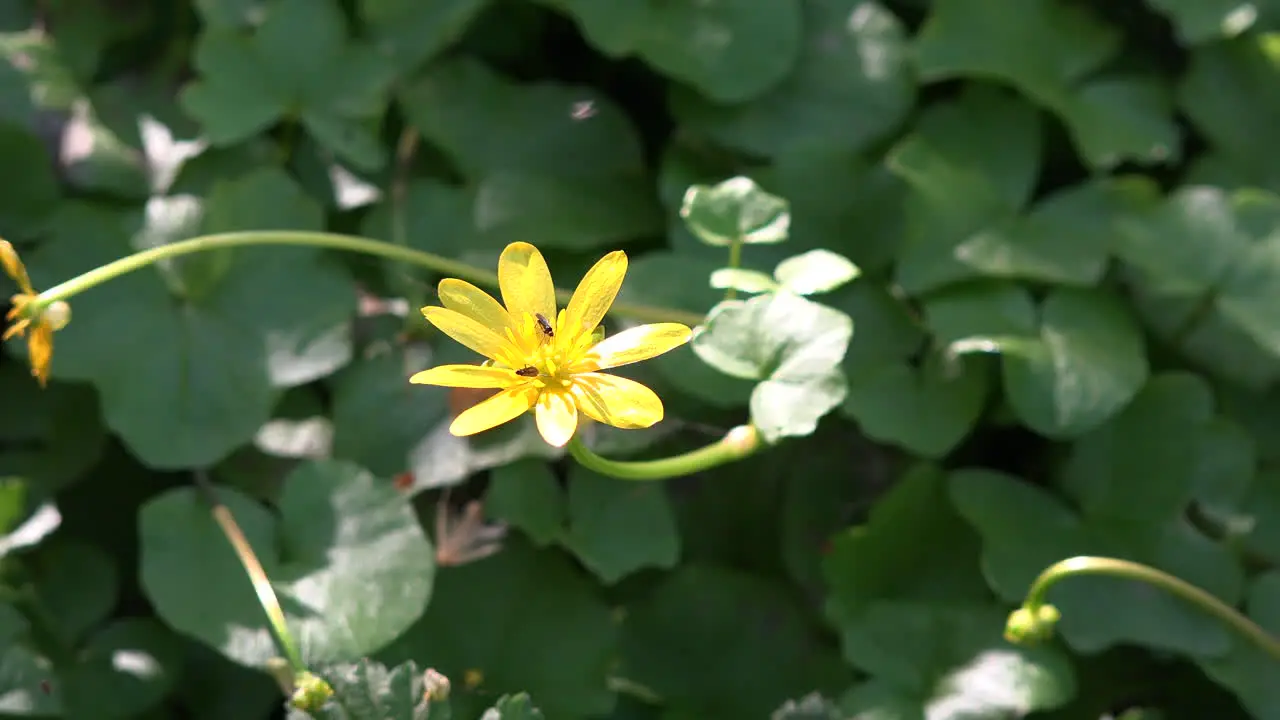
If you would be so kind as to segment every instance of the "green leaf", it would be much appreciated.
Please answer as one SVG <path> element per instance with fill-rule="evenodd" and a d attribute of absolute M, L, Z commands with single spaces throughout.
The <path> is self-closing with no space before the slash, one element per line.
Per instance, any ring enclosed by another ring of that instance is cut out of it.
<path fill-rule="evenodd" d="M 767 193 L 748 177 L 738 176 L 712 186 L 698 185 L 690 186 L 684 196 L 680 212 L 690 230 L 709 246 L 728 246 L 738 243 L 754 244 L 783 242 L 787 237 L 790 221 L 789 205 L 786 200 Z"/>
<path fill-rule="evenodd" d="M 212 464 L 251 439 L 269 417 L 279 389 L 326 374 L 349 357 L 349 339 L 343 334 L 355 304 L 354 288 L 342 269 L 328 263 L 317 248 L 252 247 L 197 256 L 200 263 L 133 272 L 94 290 L 93 301 L 75 304 L 75 321 L 59 333 L 53 369 L 54 376 L 92 381 L 101 394 L 105 422 L 152 468 L 182 468 Z M 212 232 L 251 229 L 320 229 L 320 210 L 278 169 L 265 169 L 216 187 L 204 208 L 202 230 Z M 64 279 L 132 252 L 133 219 L 97 205 L 69 204 L 56 220 L 53 238 L 32 255 L 31 270 L 38 283 L 48 278 Z"/>
<path fill-rule="evenodd" d="M 266 0 L 194 0 L 194 4 L 199 13 L 204 24 L 209 27 L 222 28 L 237 28 L 251 25 L 254 14 L 260 11 Z"/>
<path fill-rule="evenodd" d="M 1231 646 L 1228 652 L 1210 657 L 1197 658 L 1197 663 L 1208 676 L 1234 693 L 1246 710 L 1256 717 L 1268 717 L 1280 711 L 1280 690 L 1274 681 L 1280 665 L 1276 658 L 1259 648 L 1256 643 L 1238 633 L 1231 635 Z M 1280 573 L 1271 570 L 1260 575 L 1252 582 L 1246 601 L 1249 618 L 1274 637 L 1280 632 Z"/>
<path fill-rule="evenodd" d="M 279 502 L 280 518 L 235 490 L 219 489 L 218 496 L 234 516 L 257 555 L 280 598 L 288 625 L 307 664 L 348 661 L 373 652 L 395 639 L 422 615 L 432 591 L 435 554 L 408 502 L 390 482 L 375 477 L 350 464 L 329 461 L 304 464 L 286 478 Z M 140 518 L 142 586 L 159 614 L 169 625 L 210 645 L 240 664 L 258 667 L 277 654 L 264 615 L 242 567 L 199 494 L 188 487 L 168 491 L 144 504 Z"/>
<path fill-rule="evenodd" d="M 841 312 L 794 295 L 784 293 L 758 296 L 746 301 L 725 301 L 714 308 L 693 340 L 693 349 L 705 362 L 732 376 L 760 381 L 751 395 L 751 420 L 769 442 L 782 437 L 807 435 L 813 432 L 819 419 L 842 402 L 845 395 L 845 379 L 840 367 L 853 332 L 852 320 Z"/>
<path fill-rule="evenodd" d="M 498 700 L 490 710 L 486 711 L 481 720 L 540 720 L 544 718 L 543 713 L 533 705 L 532 701 L 527 693 L 520 693 L 513 695 L 505 695 Z"/>
<path fill-rule="evenodd" d="M 624 622 L 622 675 L 654 690 L 669 705 L 696 713 L 696 717 L 761 717 L 771 712 L 787 699 L 815 689 L 829 691 L 846 686 L 848 673 L 821 640 L 817 630 L 786 589 L 754 575 L 709 565 L 686 564 L 662 580 L 652 593 L 632 604 Z"/>
<path fill-rule="evenodd" d="M 662 229 L 662 216 L 647 178 L 639 139 L 625 114 L 602 93 L 586 87 L 545 83 L 523 85 L 506 80 L 478 62 L 464 59 L 439 63 L 400 93 L 408 118 L 426 140 L 438 146 L 475 188 L 474 206 L 467 211 L 480 246 L 498 249 L 517 239 L 543 246 L 582 250 L 617 244 L 633 237 L 657 234 Z M 588 118 L 577 119 L 572 108 L 583 103 L 593 110 Z M 464 240 L 451 240 L 458 248 L 472 249 Z M 514 113 L 523 119 L 517 127 L 509 122 Z"/>
<path fill-rule="evenodd" d="M 280 688 L 269 675 L 232 662 L 211 647 L 179 635 L 185 649 L 183 682 L 177 688 L 178 699 L 194 720 L 267 720 L 280 706 Z"/>
<path fill-rule="evenodd" d="M 412 660 L 390 669 L 373 660 L 363 658 L 352 664 L 335 665 L 323 669 L 320 674 L 333 688 L 333 696 L 312 716 L 320 720 L 426 720 L 437 717 L 436 708 L 439 704 L 428 701 L 424 694 L 424 684 L 422 674 Z"/>
<path fill-rule="evenodd" d="M 885 283 L 861 282 L 839 289 L 825 300 L 832 306 L 857 319 L 858 331 L 851 340 L 844 361 L 844 367 L 850 377 L 890 364 L 908 361 L 919 353 L 926 340 L 925 328 L 916 316 L 918 311 L 908 306 L 906 299 L 898 296 Z"/>
<path fill-rule="evenodd" d="M 926 717 L 946 708 L 965 708 L 938 716 L 997 720 L 1062 706 L 1076 694 L 1073 668 L 1067 657 L 1052 647 L 1030 648 L 1014 646 L 1001 638 L 1005 611 L 999 607 L 945 603 L 876 602 L 860 621 L 842 628 L 846 655 L 854 664 L 870 672 L 871 679 L 843 696 L 840 707 L 847 716 Z"/>
<path fill-rule="evenodd" d="M 825 614 L 839 627 L 860 622 L 871 606 L 882 601 L 916 601 L 931 603 L 980 601 L 989 595 L 979 567 L 980 544 L 978 536 L 959 516 L 949 500 L 947 478 L 933 465 L 916 464 L 874 504 L 867 522 L 843 530 L 832 538 L 831 548 L 822 565 L 829 588 Z"/>
<path fill-rule="evenodd" d="M 18 126 L 0 120 L 0 156 L 4 157 L 6 168 L 15 180 L 7 185 L 4 192 L 0 194 L 0 237 L 15 239 L 34 236 L 44 228 L 55 212 L 59 198 L 58 183 L 53 171 L 53 163 L 40 140 L 37 136 Z"/>
<path fill-rule="evenodd" d="M 49 619 L 47 631 L 53 633 L 59 641 L 68 646 L 78 645 L 92 629 L 107 619 L 119 600 L 119 579 L 113 559 L 102 548 L 77 540 L 56 538 L 43 545 L 29 561 L 28 569 L 34 580 L 35 601 L 41 606 Z"/>
<path fill-rule="evenodd" d="M 5 670 L 0 676 L 0 713 L 21 717 L 61 717 L 63 709 L 62 692 L 53 674 L 52 663 L 39 654 L 27 638 L 30 631 L 28 622 L 18 611 L 8 604 L 0 604 L 0 666 Z"/>
<path fill-rule="evenodd" d="M 459 39 L 468 27 L 489 3 L 485 0 L 448 0 L 423 3 L 416 0 L 361 0 L 359 7 L 371 39 L 379 51 L 388 55 L 400 74 L 407 74 L 442 52 Z"/>
<path fill-rule="evenodd" d="M 718 262 L 699 259 L 688 254 L 660 250 L 646 253 L 630 262 L 627 277 L 618 297 L 619 301 L 676 308 L 703 314 L 721 299 L 721 295 L 706 280 L 720 266 Z M 743 379 L 727 375 L 707 364 L 687 345 L 662 355 L 644 364 L 664 380 L 687 395 L 715 408 L 741 408 L 749 403 L 754 384 Z"/>
<path fill-rule="evenodd" d="M 717 289 L 733 289 L 744 293 L 753 294 L 771 292 L 779 289 L 778 284 L 767 274 L 759 271 L 736 268 L 721 268 L 713 272 L 710 278 L 710 286 Z"/>
<path fill-rule="evenodd" d="M 1234 604 L 1240 593 L 1244 575 L 1234 552 L 1203 535 L 1186 521 L 1185 514 L 1200 485 L 1201 464 L 1235 450 L 1235 444 L 1216 431 L 1210 392 L 1201 380 L 1185 373 L 1156 376 L 1123 412 L 1075 443 L 1061 481 L 1071 505 L 1041 489 L 1004 474 L 985 470 L 960 470 L 947 479 L 958 510 L 984 538 L 983 567 L 994 590 L 1007 601 L 1019 603 L 1033 579 L 1048 565 L 1076 554 L 1117 557 L 1153 565 Z M 1055 588 L 1053 602 L 1061 611 L 1060 634 L 1075 650 L 1089 654 L 1124 642 L 1203 656 L 1222 654 L 1228 647 L 1230 630 L 1188 603 L 1141 583 L 1114 578 L 1080 577 Z"/>
<path fill-rule="evenodd" d="M 182 671 L 182 652 L 178 641 L 167 629 L 150 619 L 135 618 L 115 621 L 96 634 L 79 650 L 77 661 L 58 678 L 63 685 L 65 711 L 68 717 L 120 718 L 133 718 L 159 705 L 175 686 Z"/>
<path fill-rule="evenodd" d="M 797 63 L 782 81 L 748 102 L 727 104 L 720 98 L 709 99 L 679 85 L 673 92 L 672 109 L 681 126 L 707 135 L 721 143 L 759 155 L 778 156 L 803 146 L 860 150 L 890 133 L 906 116 L 915 100 L 915 84 L 908 62 L 909 53 L 902 23 L 880 3 L 869 0 L 819 0 L 801 4 L 805 34 Z"/>
<path fill-rule="evenodd" d="M 1040 105 L 1058 114 L 1068 127 L 1079 154 L 1093 168 L 1108 169 L 1126 161 L 1166 163 L 1180 159 L 1182 138 L 1172 117 L 1172 100 L 1156 81 L 1139 75 L 1101 74 L 1100 70 L 1120 51 L 1121 34 L 1082 7 L 1051 0 L 1003 0 L 986 4 L 978 12 L 962 0 L 943 0 L 935 4 L 916 38 L 916 56 L 922 78 L 930 82 L 966 77 L 998 80 L 1013 86 Z"/>
<path fill-rule="evenodd" d="M 407 377 L 433 364 L 419 348 L 405 347 L 372 357 L 362 358 L 332 378 L 333 400 L 332 416 L 334 425 L 333 450 L 335 458 L 349 460 L 379 475 L 391 476 L 410 468 L 413 449 L 447 417 L 449 389 L 408 384 Z"/>
<path fill-rule="evenodd" d="M 566 501 L 558 481 L 546 463 L 537 460 L 525 459 L 502 465 L 492 470 L 488 492 L 485 497 L 485 508 L 491 517 L 507 522 L 523 531 L 536 546 L 545 546 L 557 541 L 564 535 L 567 514 Z"/>
<path fill-rule="evenodd" d="M 675 517 L 663 485 L 659 483 L 634 483 L 607 477 L 574 465 L 569 474 L 568 497 L 569 528 L 564 540 L 566 546 L 603 582 L 610 585 L 639 570 L 648 567 L 669 569 L 675 566 L 680 557 L 680 540 Z"/>
<path fill-rule="evenodd" d="M 367 237 L 393 242 L 448 257 L 460 258 L 482 250 L 473 219 L 474 191 L 466 188 L 454 187 L 433 179 L 414 179 L 407 184 L 402 210 L 403 238 L 392 232 L 392 203 L 386 202 L 375 204 L 366 215 L 361 226 L 361 234 Z M 434 289 L 435 276 L 420 268 L 415 268 L 402 263 L 386 260 L 381 262 L 389 287 L 416 307 L 425 305 Z"/>
<path fill-rule="evenodd" d="M 905 218 L 903 201 L 908 187 L 881 162 L 871 162 L 860 153 L 835 152 L 824 146 L 790 151 L 756 174 L 760 182 L 774 194 L 788 199 L 791 219 L 788 244 L 776 251 L 789 254 L 808 249 L 823 249 L 838 253 L 854 262 L 864 273 L 877 275 L 887 272 L 903 240 Z M 765 248 L 754 248 L 749 258 L 764 254 Z"/>
<path fill-rule="evenodd" d="M 924 112 L 915 131 L 892 149 L 887 159 L 888 167 L 912 188 L 905 201 L 905 241 L 901 243 L 895 279 L 907 293 L 920 294 L 949 283 L 974 277 L 980 272 L 960 261 L 957 248 L 983 231 L 1013 222 L 1030 198 L 1040 171 L 1041 129 L 1036 111 L 1024 102 L 988 86 L 970 86 L 954 101 L 933 105 Z"/>
<path fill-rule="evenodd" d="M 1257 3 L 1238 0 L 1148 0 L 1148 4 L 1168 17 L 1173 24 L 1182 43 L 1186 45 L 1197 45 L 1222 38 L 1233 37 L 1242 33 L 1254 25 L 1258 15 Z"/>
<path fill-rule="evenodd" d="M 1142 335 L 1126 308 L 1110 295 L 1100 291 L 1063 288 L 1051 292 L 1036 312 L 1026 291 L 999 285 L 982 285 L 933 297 L 926 306 L 930 325 L 938 333 L 940 342 L 949 343 L 951 352 L 999 352 L 1003 358 L 1003 380 L 1008 400 L 1020 420 L 1034 431 L 1051 438 L 1072 438 L 1098 426 L 1126 405 L 1147 379 L 1148 367 Z"/>
<path fill-rule="evenodd" d="M 1147 291 L 1166 299 L 1185 299 L 1207 304 L 1211 313 L 1188 314 L 1180 332 L 1185 334 L 1196 329 L 1196 320 L 1210 314 L 1219 314 L 1221 319 L 1246 335 L 1271 356 L 1280 358 L 1280 311 L 1280 258 L 1276 251 L 1280 244 L 1270 230 L 1280 219 L 1280 197 L 1261 191 L 1226 192 L 1212 187 L 1189 187 L 1180 189 L 1144 219 L 1127 223 L 1117 253 L 1140 273 Z"/>
<path fill-rule="evenodd" d="M 985 276 L 1015 278 L 1051 283 L 1093 287 L 1103 278 L 1112 247 L 1117 243 L 1122 224 L 1158 201 L 1155 184 L 1146 178 L 1133 176 L 1095 180 L 1059 191 L 1036 203 L 1027 213 L 1010 218 L 976 232 L 954 248 L 954 260 Z"/>
<path fill-rule="evenodd" d="M 818 248 L 789 258 L 781 262 L 775 269 L 774 276 L 784 289 L 802 295 L 808 295 L 828 292 L 858 277 L 861 273 L 860 269 L 846 258 L 836 253 Z"/>
<path fill-rule="evenodd" d="M 3 114 L 13 113 L 23 120 L 35 121 L 34 114 L 26 115 L 36 109 L 68 111 L 83 97 L 81 78 L 77 78 L 55 38 L 43 28 L 36 27 L 37 23 L 28 23 L 22 32 L 0 33 L 0 56 L 11 66 L 25 76 L 28 94 L 27 102 L 20 102 L 16 108 L 6 108 Z"/>
<path fill-rule="evenodd" d="M 843 716 L 836 704 L 817 693 L 813 693 L 798 700 L 788 700 L 770 716 L 771 720 L 843 720 Z"/>
<path fill-rule="evenodd" d="M 180 100 L 187 112 L 200 121 L 211 144 L 229 146 L 244 141 L 282 120 L 301 123 L 322 145 L 363 170 L 380 169 L 387 155 L 378 141 L 375 125 L 384 111 L 393 71 L 389 62 L 374 49 L 347 38 L 345 18 L 333 0 L 276 0 L 266 8 L 266 17 L 248 37 L 233 28 L 210 27 L 199 38 L 194 60 L 201 77 L 183 90 Z"/>
<path fill-rule="evenodd" d="M 970 359 L 944 358 L 932 354 L 918 367 L 908 363 L 892 363 L 870 368 L 849 376 L 848 393 L 841 408 L 844 414 L 858 422 L 861 429 L 871 438 L 900 446 L 916 455 L 928 458 L 942 458 L 954 448 L 974 429 L 983 409 L 990 384 L 986 367 Z"/>
<path fill-rule="evenodd" d="M 663 228 L 661 209 L 652 195 L 649 180 L 638 176 L 565 178 L 514 172 L 499 172 L 488 176 L 477 187 L 474 210 L 475 228 L 482 242 L 491 247 L 502 247 L 511 242 L 524 241 L 538 246 L 582 250 L 615 246 L 631 238 L 660 234 Z"/>
<path fill-rule="evenodd" d="M 591 87 L 544 82 L 523 85 L 503 77 L 474 59 L 453 59 L 436 64 L 399 93 L 407 118 L 422 134 L 423 138 L 444 152 L 466 179 L 477 181 L 499 172 L 566 178 L 642 177 L 646 166 L 639 137 L 626 114 L 604 94 Z M 573 107 L 582 102 L 592 109 L 590 117 L 579 120 L 574 118 Z M 513 117 L 521 118 L 518 124 L 511 123 Z"/>
<path fill-rule="evenodd" d="M 509 538 L 501 552 L 477 562 L 442 570 L 429 608 L 422 619 L 379 655 L 384 661 L 395 662 L 412 657 L 454 679 L 473 671 L 482 679 L 474 691 L 455 681 L 451 698 L 456 716 L 471 717 L 459 708 L 469 701 L 491 703 L 495 694 L 527 691 L 537 698 L 548 718 L 572 718 L 605 715 L 611 711 L 616 697 L 605 685 L 616 650 L 617 629 L 609 608 L 587 576 L 558 550 L 534 550 L 516 536 Z M 555 663 L 529 662 L 541 656 L 554 647 Z"/>
<path fill-rule="evenodd" d="M 1049 437 L 1073 437 L 1095 427 L 1126 405 L 1147 380 L 1148 368 L 1142 336 L 1127 309 L 1111 296 L 1092 291 L 1075 291 L 1063 289 L 1052 293 L 1041 306 L 1039 336 L 1035 345 L 1013 344 L 1007 349 L 1004 365 L 1004 384 L 1014 410 L 1029 427 Z"/>
<path fill-rule="evenodd" d="M 24 367 L 16 364 L 0 365 L 0 396 L 7 400 L 0 410 L 0 442 L 6 446 L 0 453 L 0 476 L 11 475 L 23 478 L 36 488 L 46 491 L 56 491 L 80 477 L 101 459 L 107 443 L 106 432 L 102 425 L 96 394 L 88 386 L 57 383 L 42 390 Z"/>
<path fill-rule="evenodd" d="M 99 192 L 130 200 L 145 199 L 150 193 L 149 160 L 142 148 L 131 145 L 101 120 L 87 102 L 75 106 L 64 130 L 64 137 L 60 160 L 67 182 L 77 189 L 91 193 Z"/>
<path fill-rule="evenodd" d="M 1178 107 L 1212 146 L 1216 161 L 1226 166 L 1246 184 L 1259 185 L 1280 192 L 1280 173 L 1268 157 L 1273 153 L 1272 119 L 1280 113 L 1280 88 L 1276 85 L 1280 74 L 1280 45 L 1273 34 L 1247 34 L 1234 40 L 1207 44 L 1193 50 L 1188 68 L 1178 88 Z"/>
<path fill-rule="evenodd" d="M 623 0 L 606 6 L 592 0 L 542 0 L 546 4 L 571 15 L 590 43 L 612 57 L 637 55 L 665 75 L 689 85 L 718 103 L 739 103 L 759 96 L 781 81 L 793 69 L 800 53 L 803 17 L 799 4 L 788 3 L 761 5 L 753 0 L 712 0 L 695 4 L 656 4 L 643 0 Z"/>

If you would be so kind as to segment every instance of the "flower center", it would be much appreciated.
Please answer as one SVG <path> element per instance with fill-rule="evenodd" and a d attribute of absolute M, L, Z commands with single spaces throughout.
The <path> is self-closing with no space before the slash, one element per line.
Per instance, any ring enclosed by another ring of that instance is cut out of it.
<path fill-rule="evenodd" d="M 518 350 L 522 363 L 521 368 L 529 367 L 537 371 L 536 379 L 544 387 L 568 387 L 571 379 L 570 369 L 574 358 L 573 353 L 576 343 L 559 333 L 556 320 L 564 317 L 555 319 L 525 313 L 516 333 L 508 332 L 509 338 Z"/>

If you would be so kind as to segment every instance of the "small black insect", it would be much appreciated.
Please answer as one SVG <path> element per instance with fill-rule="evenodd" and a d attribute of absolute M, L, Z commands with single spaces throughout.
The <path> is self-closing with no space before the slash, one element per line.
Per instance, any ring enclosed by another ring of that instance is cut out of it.
<path fill-rule="evenodd" d="M 530 366 L 515 371 L 515 374 L 522 377 L 531 378 L 538 376 L 539 372 L 536 367 Z"/>
<path fill-rule="evenodd" d="M 554 330 L 550 322 L 545 315 L 538 313 L 534 315 L 539 328 L 546 336 L 550 338 L 555 336 Z"/>

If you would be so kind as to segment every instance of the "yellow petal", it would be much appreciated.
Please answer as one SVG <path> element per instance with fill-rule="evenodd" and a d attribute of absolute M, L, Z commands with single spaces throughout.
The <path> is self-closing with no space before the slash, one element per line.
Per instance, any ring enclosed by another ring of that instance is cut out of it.
<path fill-rule="evenodd" d="M 438 366 L 416 373 L 408 379 L 411 383 L 449 387 L 485 389 L 494 388 L 505 388 L 524 381 L 509 368 L 485 367 L 474 365 L 455 364 Z"/>
<path fill-rule="evenodd" d="M 689 341 L 691 334 L 690 328 L 680 323 L 658 323 L 634 327 L 603 340 L 592 347 L 575 367 L 583 371 L 589 371 L 611 368 L 645 360 L 665 353 Z"/>
<path fill-rule="evenodd" d="M 48 381 L 53 350 L 53 329 L 45 323 L 36 323 L 28 340 L 28 353 L 33 375 L 41 387 L 45 387 Z"/>
<path fill-rule="evenodd" d="M 509 362 L 512 348 L 505 339 L 483 324 L 456 311 L 442 307 L 428 306 L 421 309 L 425 318 L 443 332 L 461 344 L 497 362 L 510 365 L 515 363 Z"/>
<path fill-rule="evenodd" d="M 485 291 L 466 281 L 453 278 L 448 278 L 441 281 L 438 286 L 438 294 L 444 306 L 479 322 L 501 336 L 505 336 L 506 329 L 512 325 L 510 316 L 502 305 Z"/>
<path fill-rule="evenodd" d="M 466 436 L 487 430 L 514 419 L 526 412 L 534 405 L 538 397 L 538 390 L 529 384 L 523 384 L 518 386 L 508 388 L 479 403 L 459 414 L 450 425 L 450 432 L 456 436 Z"/>
<path fill-rule="evenodd" d="M 564 391 L 544 391 L 539 397 L 536 408 L 536 419 L 538 430 L 546 442 L 555 447 L 563 447 L 572 437 L 577 428 L 578 420 L 577 409 L 571 395 Z"/>
<path fill-rule="evenodd" d="M 649 427 L 663 419 L 664 411 L 661 401 L 653 391 L 643 384 L 622 377 L 601 373 L 586 373 L 574 376 L 573 392 L 579 410 L 594 420 L 624 429 L 633 429 Z"/>
<path fill-rule="evenodd" d="M 549 269 L 541 253 L 531 243 L 515 242 L 505 248 L 499 259 L 499 283 L 504 304 L 513 318 L 520 320 L 525 313 L 531 318 L 536 314 L 542 314 L 552 322 L 556 317 L 555 290 Z"/>
<path fill-rule="evenodd" d="M 31 295 L 35 294 L 24 266 L 13 247 L 8 241 L 0 240 L 0 266 L 3 266 L 4 272 L 17 283 L 24 294 Z"/>
<path fill-rule="evenodd" d="M 564 326 L 566 333 L 571 339 L 583 334 L 590 334 L 604 317 L 615 298 L 622 284 L 628 265 L 627 257 L 623 251 L 614 251 L 601 258 L 584 276 L 574 292 L 567 306 Z"/>

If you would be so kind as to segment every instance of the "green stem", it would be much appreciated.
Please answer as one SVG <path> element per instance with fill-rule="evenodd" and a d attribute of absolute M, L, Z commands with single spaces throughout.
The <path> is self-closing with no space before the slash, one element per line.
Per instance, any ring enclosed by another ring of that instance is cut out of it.
<path fill-rule="evenodd" d="M 287 621 L 269 578 L 248 541 L 229 510 L 218 498 L 212 486 L 202 472 L 196 472 L 196 486 L 209 507 L 213 517 L 228 540 L 246 572 L 268 621 L 279 648 L 291 667 L 295 679 L 308 672 L 299 650 L 288 628 Z"/>
<path fill-rule="evenodd" d="M 728 267 L 734 270 L 738 269 L 741 263 L 741 257 L 743 241 L 741 237 L 735 237 L 729 247 Z M 731 286 L 725 290 L 725 300 L 733 300 L 736 296 L 736 289 Z"/>
<path fill-rule="evenodd" d="M 655 460 L 626 462 L 610 460 L 597 455 L 585 446 L 576 434 L 566 446 L 570 454 L 584 467 L 601 474 L 621 479 L 645 481 L 660 480 L 683 476 L 709 469 L 741 459 L 757 451 L 762 445 L 758 431 L 753 427 L 748 425 L 734 428 L 718 441 L 702 448 L 679 455 Z"/>
<path fill-rule="evenodd" d="M 66 300 L 97 285 L 164 259 L 205 251 L 243 246 L 266 245 L 285 245 L 319 247 L 368 254 L 427 268 L 441 274 L 492 287 L 499 285 L 497 274 L 445 257 L 392 243 L 354 236 L 330 233 L 286 230 L 282 231 L 250 231 L 209 235 L 163 245 L 145 250 L 96 268 L 40 293 L 35 302 L 42 309 L 59 300 Z M 696 313 L 661 307 L 626 303 L 614 303 L 609 313 L 645 322 L 676 321 L 692 326 L 700 324 L 704 317 Z M 557 298 L 566 303 L 573 293 L 557 289 Z"/>
<path fill-rule="evenodd" d="M 1023 606 L 1034 614 L 1046 604 L 1046 595 L 1050 587 L 1059 581 L 1068 577 L 1082 575 L 1103 575 L 1130 579 L 1150 584 L 1188 601 L 1229 625 L 1272 657 L 1280 661 L 1280 642 L 1237 610 L 1206 591 L 1172 575 L 1138 563 L 1113 558 L 1081 556 L 1060 561 L 1043 571 L 1032 584 Z"/>

